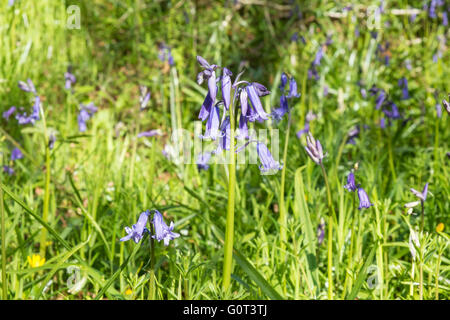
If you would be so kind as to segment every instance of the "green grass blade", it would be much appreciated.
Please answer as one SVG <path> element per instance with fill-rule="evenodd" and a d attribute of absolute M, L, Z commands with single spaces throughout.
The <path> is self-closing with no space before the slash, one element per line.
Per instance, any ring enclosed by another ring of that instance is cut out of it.
<path fill-rule="evenodd" d="M 347 297 L 346 299 L 350 300 L 354 300 L 362 286 L 364 281 L 367 277 L 367 270 L 368 268 L 372 263 L 376 249 L 375 245 L 371 250 L 365 262 L 358 275 L 355 283 L 350 293 Z"/>

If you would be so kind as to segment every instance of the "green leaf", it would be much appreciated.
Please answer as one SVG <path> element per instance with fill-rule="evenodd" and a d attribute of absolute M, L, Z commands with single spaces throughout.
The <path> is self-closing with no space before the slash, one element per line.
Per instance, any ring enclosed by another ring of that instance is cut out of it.
<path fill-rule="evenodd" d="M 367 258 L 366 259 L 365 263 L 361 269 L 358 275 L 355 283 L 350 294 L 345 298 L 349 300 L 354 300 L 356 297 L 364 281 L 367 277 L 367 270 L 368 268 L 372 263 L 375 252 L 377 247 L 373 246 Z"/>
<path fill-rule="evenodd" d="M 316 235 L 311 221 L 309 212 L 307 204 L 305 198 L 304 185 L 302 177 L 302 170 L 305 168 L 303 167 L 296 169 L 295 178 L 295 202 L 296 210 L 298 211 L 302 227 L 302 231 L 305 233 L 306 245 L 306 254 L 307 260 L 306 271 L 307 277 L 309 282 L 315 285 L 317 294 L 320 290 L 320 285 L 318 273 L 318 268 L 315 254 L 316 252 Z"/>

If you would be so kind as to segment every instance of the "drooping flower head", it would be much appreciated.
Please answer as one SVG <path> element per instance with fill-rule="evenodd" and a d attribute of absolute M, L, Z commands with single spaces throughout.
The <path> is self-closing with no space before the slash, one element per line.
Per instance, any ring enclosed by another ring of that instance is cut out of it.
<path fill-rule="evenodd" d="M 422 201 L 426 201 L 428 189 L 428 183 L 426 183 L 422 192 L 420 192 L 416 190 L 413 188 L 410 189 L 412 193 Z"/>
<path fill-rule="evenodd" d="M 357 190 L 357 187 L 355 183 L 355 179 L 353 171 L 352 173 L 351 171 L 347 177 L 347 184 L 343 187 L 346 189 L 350 192 L 353 192 Z"/>
<path fill-rule="evenodd" d="M 442 103 L 444 106 L 444 107 L 448 114 L 450 114 L 450 93 L 449 96 L 449 101 L 448 101 L 444 99 L 443 99 Z"/>
<path fill-rule="evenodd" d="M 198 170 L 208 170 L 209 166 L 209 162 L 211 158 L 211 152 L 203 152 L 205 153 L 200 153 L 197 158 L 197 162 L 196 162 Z"/>
<path fill-rule="evenodd" d="M 149 217 L 151 213 L 148 209 L 140 214 L 139 218 L 136 224 L 132 225 L 131 229 L 130 227 L 125 227 L 125 231 L 128 232 L 126 236 L 120 239 L 120 241 L 127 241 L 131 239 L 136 243 L 138 243 L 142 238 L 145 233 L 150 231 L 146 228 L 146 225 Z"/>
<path fill-rule="evenodd" d="M 18 86 L 22 91 L 29 92 L 34 93 L 32 94 L 37 95 L 37 93 L 34 85 L 31 79 L 27 79 L 27 82 L 21 81 L 18 82 Z"/>
<path fill-rule="evenodd" d="M 309 156 L 315 163 L 320 164 L 321 164 L 324 157 L 322 146 L 319 140 L 314 139 L 314 138 L 311 132 L 309 132 L 307 138 L 307 146 L 305 146 L 305 149 Z"/>
<path fill-rule="evenodd" d="M 274 159 L 272 155 L 268 149 L 266 145 L 260 142 L 257 142 L 257 153 L 259 158 L 261 162 L 260 169 L 262 173 L 267 172 L 273 170 L 278 170 L 282 169 L 282 166 L 276 161 Z"/>
<path fill-rule="evenodd" d="M 160 131 L 157 129 L 153 130 L 151 130 L 139 133 L 138 136 L 138 138 L 145 137 L 151 137 L 159 135 L 161 135 Z"/>
<path fill-rule="evenodd" d="M 68 71 L 64 73 L 65 83 L 65 89 L 69 90 L 73 87 L 71 86 L 76 83 L 76 78 L 74 74 L 72 73 L 71 66 L 69 66 L 67 70 Z"/>
<path fill-rule="evenodd" d="M 80 107 L 80 111 L 77 118 L 79 129 L 80 132 L 84 132 L 87 130 L 87 126 L 86 122 L 97 112 L 97 108 L 93 103 L 89 103 L 88 105 L 81 104 Z"/>
<path fill-rule="evenodd" d="M 4 112 L 3 113 L 2 115 L 5 120 L 9 120 L 9 116 L 10 118 L 14 113 L 16 111 L 16 107 L 14 106 L 13 106 L 6 111 Z"/>
<path fill-rule="evenodd" d="M 322 216 L 322 219 L 321 217 L 320 222 L 317 229 L 317 235 L 319 247 L 322 244 L 325 236 L 325 221 Z"/>
<path fill-rule="evenodd" d="M 155 211 L 153 219 L 153 223 L 155 232 L 155 235 L 151 236 L 158 241 L 164 240 L 164 245 L 167 246 L 169 245 L 169 241 L 177 238 L 181 235 L 180 234 L 172 232 L 174 227 L 173 220 L 170 224 L 170 226 L 167 226 L 163 219 L 163 218 L 162 214 L 157 210 L 153 210 Z"/>
<path fill-rule="evenodd" d="M 11 156 L 11 160 L 14 161 L 16 160 L 24 158 L 23 157 L 23 155 L 19 148 L 14 148 L 12 151 Z"/>
<path fill-rule="evenodd" d="M 139 99 L 140 105 L 140 109 L 142 110 L 146 108 L 147 107 L 151 97 L 151 94 L 149 90 L 146 86 L 141 85 L 140 87 L 139 85 L 140 93 Z"/>
<path fill-rule="evenodd" d="M 402 89 L 402 100 L 405 100 L 410 98 L 408 88 L 408 82 L 406 78 L 404 77 L 402 77 L 398 82 L 399 87 Z"/>
<path fill-rule="evenodd" d="M 14 174 L 14 169 L 12 167 L 5 165 L 3 165 L 3 171 L 9 175 L 10 175 L 10 176 Z"/>
<path fill-rule="evenodd" d="M 357 190 L 358 197 L 360 202 L 358 209 L 360 210 L 363 208 L 371 208 L 369 207 L 374 205 L 370 202 L 370 201 L 368 196 L 364 189 L 360 187 L 358 187 Z"/>

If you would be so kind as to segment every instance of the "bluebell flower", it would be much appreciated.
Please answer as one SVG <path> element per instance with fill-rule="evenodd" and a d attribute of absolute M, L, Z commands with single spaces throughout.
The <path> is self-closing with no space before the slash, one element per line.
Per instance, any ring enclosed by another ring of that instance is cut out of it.
<path fill-rule="evenodd" d="M 80 108 L 81 108 L 77 118 L 79 129 L 80 132 L 84 132 L 88 129 L 87 128 L 86 122 L 97 112 L 97 108 L 93 103 L 87 104 L 89 105 L 80 104 Z"/>
<path fill-rule="evenodd" d="M 6 111 L 4 112 L 3 113 L 2 115 L 4 119 L 8 120 L 11 115 L 16 111 L 16 107 L 14 106 L 13 106 Z"/>
<path fill-rule="evenodd" d="M 120 239 L 120 241 L 127 241 L 131 239 L 136 243 L 138 243 L 142 238 L 145 233 L 150 231 L 145 227 L 147 223 L 148 219 L 150 215 L 150 211 L 146 210 L 140 214 L 139 218 L 136 224 L 132 225 L 131 229 L 130 227 L 125 227 L 125 230 L 127 234 L 126 236 Z"/>
<path fill-rule="evenodd" d="M 289 80 L 289 96 L 288 94 L 287 98 L 296 98 L 300 97 L 300 93 L 297 93 L 297 84 L 293 76 Z"/>
<path fill-rule="evenodd" d="M 278 121 L 281 120 L 284 115 L 289 112 L 287 97 L 283 95 L 280 98 L 280 108 L 274 109 L 271 114 L 271 117 Z"/>
<path fill-rule="evenodd" d="M 260 142 L 257 142 L 257 153 L 259 158 L 261 162 L 261 164 L 258 168 L 262 171 L 260 172 L 265 172 L 273 170 L 278 170 L 282 169 L 282 166 L 276 161 L 274 159 L 272 155 L 268 149 L 266 145 Z"/>
<path fill-rule="evenodd" d="M 65 81 L 65 89 L 69 89 L 68 90 L 72 88 L 72 85 L 76 83 L 76 77 L 71 72 L 71 68 L 70 65 L 64 75 Z"/>
<path fill-rule="evenodd" d="M 288 80 L 288 76 L 283 72 L 281 75 L 280 88 L 279 86 L 280 91 L 284 91 Z"/>
<path fill-rule="evenodd" d="M 445 10 L 442 14 L 442 25 L 444 26 L 448 26 L 448 15 L 446 11 Z"/>
<path fill-rule="evenodd" d="M 157 135 L 161 135 L 159 131 L 160 130 L 155 129 L 155 130 L 144 131 L 144 132 L 139 133 L 137 137 L 139 138 L 142 137 L 152 137 Z"/>
<path fill-rule="evenodd" d="M 146 108 L 147 107 L 151 97 L 151 94 L 149 90 L 146 86 L 141 85 L 140 87 L 139 85 L 140 93 L 139 99 L 140 105 L 140 110 L 142 110 Z"/>
<path fill-rule="evenodd" d="M 297 138 L 299 138 L 300 139 L 303 134 L 307 134 L 309 132 L 310 128 L 309 122 L 307 121 L 305 121 L 305 125 L 303 129 L 299 130 L 296 134 Z"/>
<path fill-rule="evenodd" d="M 9 175 L 12 176 L 14 173 L 14 169 L 12 167 L 5 165 L 3 165 L 3 171 Z"/>
<path fill-rule="evenodd" d="M 398 82 L 399 87 L 402 89 L 402 100 L 405 100 L 410 98 L 408 88 L 408 82 L 406 78 L 404 77 L 402 77 Z"/>
<path fill-rule="evenodd" d="M 450 98 L 450 93 L 449 96 L 449 101 L 448 101 L 444 99 L 443 99 L 442 103 L 444 106 L 448 114 L 450 114 L 450 102 L 449 104 Z"/>
<path fill-rule="evenodd" d="M 203 121 L 207 119 L 215 103 L 217 92 L 216 78 L 215 73 L 215 69 L 219 66 L 212 64 L 214 65 L 210 65 L 205 59 L 200 56 L 197 56 L 197 60 L 204 70 L 200 72 L 197 76 L 197 83 L 199 84 L 203 83 L 206 79 L 208 83 L 208 93 L 204 101 L 199 115 L 199 119 Z"/>
<path fill-rule="evenodd" d="M 314 138 L 311 132 L 309 132 L 307 138 L 307 146 L 305 146 L 305 149 L 310 158 L 316 163 L 321 164 L 323 159 L 325 155 L 324 155 L 322 147 L 320 141 L 315 139 Z"/>
<path fill-rule="evenodd" d="M 23 155 L 20 149 L 18 148 L 14 148 L 12 151 L 11 156 L 11 160 L 14 161 L 20 159 L 24 158 L 23 157 Z"/>
<path fill-rule="evenodd" d="M 211 157 L 211 152 L 206 152 L 204 153 L 200 153 L 197 158 L 197 162 L 196 162 L 198 170 L 208 170 Z"/>
<path fill-rule="evenodd" d="M 428 183 L 426 183 L 422 192 L 420 192 L 412 188 L 410 189 L 412 193 L 422 201 L 426 201 L 428 189 Z"/>
<path fill-rule="evenodd" d="M 352 172 L 351 171 L 347 177 L 347 184 L 343 186 L 345 187 L 343 188 L 347 189 L 349 192 L 353 192 L 357 190 L 357 185 L 356 187 L 354 173 Z"/>
<path fill-rule="evenodd" d="M 164 240 L 164 245 L 167 246 L 169 245 L 169 241 L 177 238 L 181 235 L 180 234 L 172 232 L 174 227 L 173 221 L 172 223 L 171 221 L 170 226 L 167 226 L 163 219 L 163 217 L 161 213 L 157 210 L 155 210 L 153 221 L 153 222 L 155 233 L 156 234 L 151 237 L 159 241 Z"/>
<path fill-rule="evenodd" d="M 221 152 L 223 150 L 229 150 L 230 148 L 230 141 L 231 143 L 230 137 L 231 129 L 230 120 L 229 116 L 226 116 L 222 123 L 220 127 L 220 130 L 219 141 L 217 149 L 215 152 L 217 154 Z M 244 135 L 245 138 L 245 132 L 240 132 L 240 135 Z M 247 137 L 248 135 L 248 130 L 247 132 Z"/>
<path fill-rule="evenodd" d="M 49 139 L 48 146 L 51 151 L 54 147 L 55 141 L 56 141 L 56 137 L 52 132 L 49 137 Z"/>
<path fill-rule="evenodd" d="M 347 135 L 348 137 L 347 143 L 349 144 L 353 144 L 353 146 L 356 142 L 355 143 L 355 138 L 359 135 L 360 131 L 360 130 L 359 126 L 355 126 L 349 131 Z"/>
<path fill-rule="evenodd" d="M 241 113 L 239 120 L 239 134 L 235 137 L 239 140 L 249 139 L 248 128 L 248 120 L 246 116 L 243 116 Z"/>
<path fill-rule="evenodd" d="M 436 103 L 435 109 L 436 108 L 437 117 L 440 118 L 442 117 L 442 108 L 440 103 Z"/>
<path fill-rule="evenodd" d="M 21 113 L 17 113 L 15 118 L 17 119 L 19 124 L 21 125 L 28 124 L 34 124 L 35 122 L 36 121 L 40 119 L 39 113 L 40 111 L 40 100 L 39 96 L 35 95 L 35 101 L 33 107 L 32 112 L 29 116 L 26 112 Z"/>
<path fill-rule="evenodd" d="M 219 135 L 220 121 L 220 110 L 218 106 L 214 106 L 212 111 L 209 115 L 208 120 L 206 124 L 206 129 L 205 134 L 200 136 L 203 139 L 209 139 L 215 140 L 217 139 Z"/>
<path fill-rule="evenodd" d="M 264 111 L 263 107 L 259 98 L 260 94 L 261 91 L 257 91 L 257 87 L 255 84 L 257 83 L 251 83 L 250 85 L 246 86 L 246 90 L 250 101 L 256 114 L 253 118 L 257 120 L 267 120 L 268 118 L 268 114 Z"/>
<path fill-rule="evenodd" d="M 321 60 L 323 57 L 323 47 L 322 49 L 321 45 L 316 53 L 315 57 L 313 61 L 313 65 L 315 66 L 319 66 L 321 64 Z"/>
<path fill-rule="evenodd" d="M 317 235 L 319 247 L 322 244 L 325 236 L 325 221 L 322 217 L 321 219 L 317 229 Z"/>
<path fill-rule="evenodd" d="M 370 206 L 374 206 L 373 205 L 370 201 L 368 196 L 364 189 L 358 187 L 357 192 L 360 203 L 358 209 L 360 210 L 363 208 L 370 208 Z"/>
<path fill-rule="evenodd" d="M 378 110 L 379 110 L 385 101 L 387 96 L 384 90 L 381 89 L 379 92 L 375 102 L 376 102 L 376 104 L 375 108 Z"/>
<path fill-rule="evenodd" d="M 380 120 L 380 127 L 381 129 L 385 129 L 386 127 L 386 121 L 384 117 L 383 116 Z"/>
<path fill-rule="evenodd" d="M 397 119 L 401 118 L 401 115 L 398 109 L 396 104 L 391 101 L 387 104 L 387 105 L 391 107 L 391 110 L 385 109 L 383 109 L 383 111 L 387 117 L 393 119 Z"/>
<path fill-rule="evenodd" d="M 232 72 L 226 68 L 223 68 L 223 74 L 221 79 L 222 97 L 225 107 L 227 110 L 229 108 L 231 100 L 231 80 L 230 76 L 232 75 Z"/>
<path fill-rule="evenodd" d="M 18 82 L 18 87 L 22 90 L 26 92 L 30 92 L 36 95 L 37 95 L 37 93 L 35 87 L 33 83 L 30 79 L 27 79 L 27 82 L 21 81 Z"/>

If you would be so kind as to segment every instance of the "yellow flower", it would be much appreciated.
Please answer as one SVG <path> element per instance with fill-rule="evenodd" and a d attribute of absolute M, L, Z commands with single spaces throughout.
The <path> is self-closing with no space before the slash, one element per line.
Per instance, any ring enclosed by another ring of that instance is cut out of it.
<path fill-rule="evenodd" d="M 42 257 L 38 254 L 33 254 L 32 256 L 28 256 L 27 259 L 27 260 L 29 264 L 32 268 L 36 268 L 41 266 L 44 265 L 45 261 L 45 258 L 40 258 Z"/>
<path fill-rule="evenodd" d="M 131 295 L 133 292 L 129 287 L 125 292 L 125 295 Z"/>
<path fill-rule="evenodd" d="M 443 231 L 444 229 L 444 225 L 443 223 L 439 223 L 436 228 L 436 232 L 438 232 L 438 233 Z"/>

